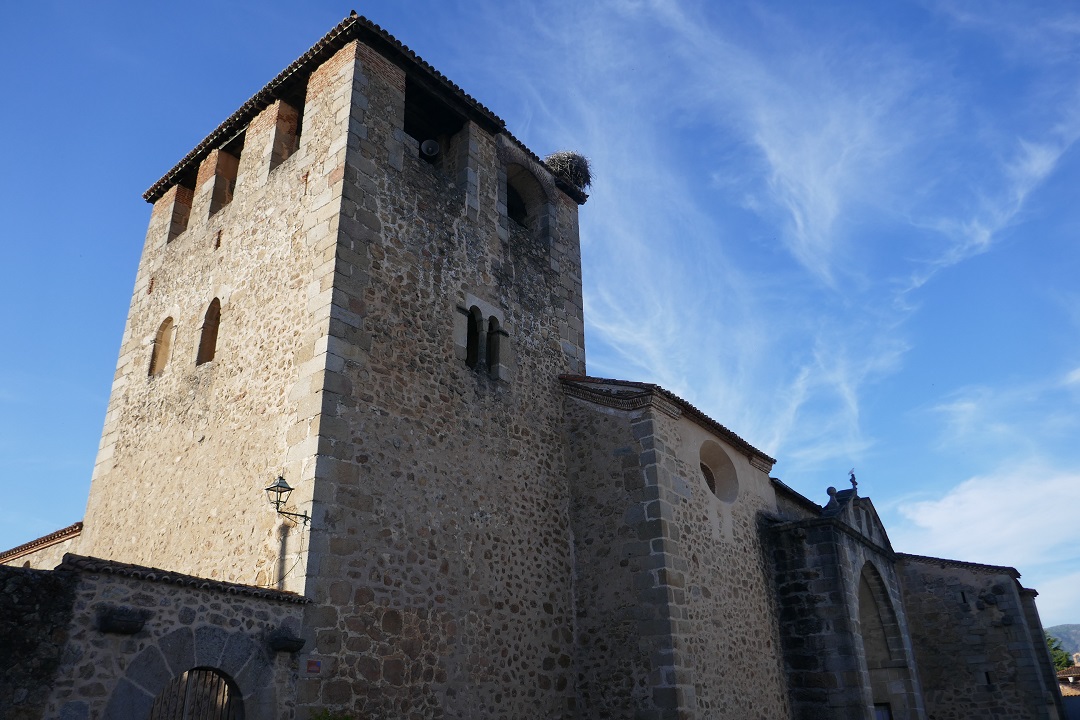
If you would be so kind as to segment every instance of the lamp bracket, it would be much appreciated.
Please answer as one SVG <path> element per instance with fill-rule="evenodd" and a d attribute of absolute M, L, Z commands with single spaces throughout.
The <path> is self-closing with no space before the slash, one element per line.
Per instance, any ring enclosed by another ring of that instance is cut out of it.
<path fill-rule="evenodd" d="M 305 525 L 309 525 L 311 518 L 306 512 L 302 513 L 296 513 L 277 509 L 277 514 L 300 520 Z"/>

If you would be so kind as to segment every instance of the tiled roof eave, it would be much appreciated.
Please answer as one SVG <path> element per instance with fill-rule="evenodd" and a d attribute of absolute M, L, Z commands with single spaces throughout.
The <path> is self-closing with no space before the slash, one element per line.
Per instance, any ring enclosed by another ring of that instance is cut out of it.
<path fill-rule="evenodd" d="M 263 599 L 296 604 L 307 604 L 311 600 L 295 593 L 199 577 L 162 569 L 125 563 L 98 558 L 67 553 L 56 570 L 115 575 L 143 581 L 160 583 L 237 595 L 241 595 Z"/>
<path fill-rule="evenodd" d="M 22 556 L 51 546 L 79 536 L 84 524 L 80 521 L 69 526 L 0 553 L 0 563 L 7 562 Z"/>
<path fill-rule="evenodd" d="M 457 110 L 492 133 L 503 133 L 532 158 L 543 165 L 541 160 L 519 140 L 507 131 L 503 120 L 378 25 L 364 17 L 355 14 L 346 18 L 248 100 L 213 131 L 168 172 L 142 195 L 147 202 L 154 202 L 183 176 L 191 172 L 212 151 L 240 133 L 257 114 L 273 103 L 293 78 L 310 74 L 332 54 L 357 38 L 370 45 L 404 69 L 417 71 L 428 84 L 437 87 L 446 98 L 452 100 Z M 559 188 L 578 204 L 583 204 L 589 197 L 578 188 L 557 182 Z"/>
<path fill-rule="evenodd" d="M 619 399 L 631 399 L 655 394 L 674 404 L 684 413 L 706 428 L 714 432 L 749 457 L 756 458 L 770 467 L 775 464 L 776 460 L 756 448 L 737 434 L 713 419 L 687 401 L 662 387 L 654 384 L 622 380 L 598 378 L 579 375 L 561 375 L 559 379 L 565 388 L 578 388 L 580 397 L 603 405 L 608 399 L 604 394 L 598 391 L 589 392 L 589 385 L 614 385 L 639 391 L 631 395 L 624 396 Z"/>

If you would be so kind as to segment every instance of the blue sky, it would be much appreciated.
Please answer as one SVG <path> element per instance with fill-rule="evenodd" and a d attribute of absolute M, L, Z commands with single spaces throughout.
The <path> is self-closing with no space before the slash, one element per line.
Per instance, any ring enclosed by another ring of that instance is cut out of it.
<path fill-rule="evenodd" d="M 1073 607 L 1080 582 L 1076 497 L 1080 479 L 1080 267 L 1078 183 L 1080 176 L 1080 11 L 1069 3 L 951 2 L 816 2 L 380 0 L 355 5 L 506 120 L 512 131 L 538 154 L 572 148 L 592 158 L 595 184 L 581 213 L 589 373 L 657 383 L 686 398 L 779 460 L 773 474 L 817 502 L 853 468 L 901 551 L 1015 566 L 1037 590 L 1045 625 L 1080 621 Z M 0 251 L 3 351 L 0 355 L 0 463 L 6 470 L 0 514 L 0 548 L 18 544 L 81 519 L 149 208 L 140 195 L 212 129 L 354 7 L 334 2 L 218 2 L 77 4 L 39 0 L 6 7 L 0 33 L 5 86 L 0 125 L 6 142 L 0 188 L 5 220 Z"/>

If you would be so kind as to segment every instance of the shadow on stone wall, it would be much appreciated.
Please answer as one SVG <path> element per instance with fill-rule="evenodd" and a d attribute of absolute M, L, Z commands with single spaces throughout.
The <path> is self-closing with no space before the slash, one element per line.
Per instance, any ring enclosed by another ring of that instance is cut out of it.
<path fill-rule="evenodd" d="M 77 579 L 74 574 L 0 566 L 0 705 L 7 720 L 28 720 L 42 717 L 61 658 L 61 654 L 68 638 Z"/>

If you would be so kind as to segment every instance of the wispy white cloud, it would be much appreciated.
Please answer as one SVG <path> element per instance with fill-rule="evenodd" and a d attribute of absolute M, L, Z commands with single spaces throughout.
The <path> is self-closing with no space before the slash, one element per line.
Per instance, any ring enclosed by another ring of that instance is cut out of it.
<path fill-rule="evenodd" d="M 885 84 L 878 73 L 857 88 L 824 70 L 840 62 L 811 50 L 779 67 L 737 43 L 722 28 L 702 23 L 677 3 L 635 5 L 636 20 L 647 14 L 651 33 L 665 28 L 668 39 L 658 47 L 634 47 L 634 62 L 648 67 L 661 52 L 668 61 L 659 78 L 625 77 L 629 87 L 607 84 L 602 90 L 617 99 L 635 94 L 643 115 L 623 112 L 589 150 L 620 207 L 590 206 L 584 216 L 590 239 L 615 283 L 597 277 L 586 289 L 587 315 L 594 335 L 613 348 L 613 365 L 631 362 L 650 378 L 690 397 L 770 450 L 785 446 L 805 464 L 859 453 L 871 444 L 858 425 L 861 385 L 896 365 L 903 348 L 892 319 L 817 318 L 811 310 L 815 301 L 798 279 L 788 276 L 782 288 L 770 289 L 725 258 L 725 245 L 741 241 L 727 235 L 714 213 L 701 205 L 700 189 L 692 186 L 693 165 L 673 165 L 664 155 L 680 150 L 672 145 L 671 132 L 689 117 L 723 135 L 742 138 L 743 147 L 729 151 L 732 171 L 709 169 L 713 184 L 740 190 L 733 202 L 768 215 L 776 236 L 809 277 L 828 286 L 835 282 L 834 263 L 841 262 L 845 234 L 836 228 L 844 212 L 882 183 L 884 163 L 897 152 L 906 131 L 889 118 L 889 109 L 911 84 L 901 64 Z M 603 114 L 610 105 L 593 94 L 572 116 L 588 118 Z M 806 419 L 805 402 L 816 405 L 812 432 L 796 423 Z M 620 52 L 608 42 L 589 43 L 603 54 Z M 588 64 L 608 68 L 620 65 L 608 55 Z M 592 369 L 606 367 L 605 356 L 591 355 Z M 672 246 L 664 237 L 679 234 L 679 243 Z M 642 166 L 649 168 L 649 178 L 637 177 Z M 672 53 L 683 59 L 671 70 Z M 827 80 L 807 86 L 814 76 Z M 705 278 L 704 267 L 718 271 Z"/>
<path fill-rule="evenodd" d="M 522 100 L 507 118 L 517 134 L 539 151 L 570 146 L 591 156 L 597 183 L 582 216 L 589 371 L 658 382 L 691 400 L 768 451 L 781 455 L 788 474 L 859 461 L 878 441 L 866 428 L 862 398 L 868 388 L 901 369 L 909 344 L 905 325 L 919 306 L 916 290 L 942 271 L 992 248 L 1003 230 L 1022 220 L 1031 196 L 1050 177 L 1076 138 L 1065 105 L 1051 105 L 1055 118 L 1019 136 L 1002 127 L 971 131 L 973 97 L 948 55 L 933 57 L 901 36 L 878 30 L 845 33 L 810 31 L 796 18 L 761 5 L 718 7 L 689 0 L 643 1 L 566 6 L 554 2 L 522 9 L 532 21 L 496 29 L 506 42 L 530 47 L 528 62 L 490 70 Z M 963 402 L 980 399 L 956 396 L 936 410 L 958 430 L 980 431 L 973 407 L 965 421 Z"/>
<path fill-rule="evenodd" d="M 1000 171 L 1003 186 L 999 189 L 982 191 L 977 209 L 969 216 L 942 216 L 929 220 L 925 225 L 940 233 L 947 241 L 946 247 L 936 256 L 922 263 L 912 274 L 904 294 L 919 288 L 941 271 L 989 250 L 1002 231 L 1018 220 L 1030 195 L 1052 174 L 1060 159 L 1080 138 L 1080 112 L 1066 125 L 1060 125 L 1055 132 L 1056 137 L 1039 142 L 1018 139 L 1011 159 L 1002 165 Z"/>
<path fill-rule="evenodd" d="M 677 108 L 716 127 L 717 133 L 735 134 L 757 151 L 757 165 L 744 168 L 757 174 L 758 197 L 748 196 L 746 204 L 775 215 L 783 231 L 780 236 L 794 258 L 819 280 L 832 287 L 837 281 L 835 263 L 844 264 L 844 245 L 851 227 L 848 216 L 892 186 L 899 173 L 893 165 L 920 135 L 911 131 L 915 123 L 939 122 L 950 115 L 944 96 L 916 92 L 928 71 L 910 55 L 876 41 L 857 46 L 821 38 L 812 42 L 792 21 L 774 14 L 760 19 L 784 53 L 751 44 L 717 22 L 709 22 L 701 8 L 689 3 L 656 3 L 654 21 L 672 36 L 671 46 L 682 59 L 679 85 L 667 90 Z"/>
<path fill-rule="evenodd" d="M 995 391 L 985 387 L 968 387 L 951 394 L 948 398 L 931 409 L 943 422 L 939 443 L 942 447 L 969 448 L 974 441 L 983 444 L 990 443 L 1015 442 L 1013 425 L 1002 417 L 1012 404 L 1002 391 Z"/>
<path fill-rule="evenodd" d="M 970 116 L 964 125 L 979 138 L 972 154 L 961 167 L 970 167 L 963 180 L 970 185 L 973 202 L 912 218 L 913 226 L 939 232 L 946 245 L 917 263 L 901 295 L 921 287 L 941 271 L 988 251 L 1005 231 L 1022 220 L 1031 196 L 1054 174 L 1062 158 L 1080 139 L 1080 88 L 1075 80 L 1080 60 L 1080 15 L 1067 6 L 1041 7 L 994 1 L 943 0 L 933 7 L 958 28 L 989 37 L 1009 62 L 1035 66 L 1040 70 L 1012 98 L 1011 107 L 996 110 L 996 126 L 985 126 L 985 119 L 978 114 Z M 966 96 L 975 89 L 963 85 L 956 89 Z"/>
<path fill-rule="evenodd" d="M 1047 624 L 1075 621 L 1066 615 L 1075 607 L 1080 552 L 1075 542 L 1075 504 L 1071 501 L 1080 485 L 1080 471 L 1055 470 L 1036 459 L 963 481 L 933 499 L 902 502 L 896 507 L 903 521 L 889 528 L 892 544 L 904 552 L 1019 568 L 1024 574 L 1025 584 L 1035 586 L 1040 592 L 1039 604 Z"/>
<path fill-rule="evenodd" d="M 999 0 L 942 0 L 936 3 L 935 8 L 959 27 L 987 35 L 998 42 L 1002 52 L 1015 61 L 1045 65 L 1055 65 L 1077 61 L 1080 57 L 1077 42 L 1080 37 L 1080 16 L 1071 5 L 1062 3 L 1038 4 L 1022 4 Z"/>
<path fill-rule="evenodd" d="M 822 331 L 815 347 L 812 364 L 803 366 L 788 392 L 785 387 L 777 396 L 789 394 L 799 402 L 788 404 L 773 422 L 770 449 L 782 447 L 784 451 L 784 472 L 796 477 L 838 462 L 858 463 L 878 440 L 867 434 L 862 422 L 861 393 L 864 387 L 895 371 L 906 349 L 902 341 L 883 333 L 875 339 L 868 333 L 862 337 L 876 345 L 852 344 L 844 333 Z"/>
<path fill-rule="evenodd" d="M 1036 461 L 1002 470 L 994 474 L 973 477 L 958 484 L 936 499 L 915 501 L 902 504 L 897 508 L 908 524 L 889 530 L 897 544 L 909 552 L 989 563 L 1028 567 L 1066 560 L 1080 561 L 1080 551 L 1076 548 L 1069 530 L 1075 523 L 1074 504 L 1062 500 L 1073 496 L 1080 483 L 1080 472 L 1071 473 L 1049 468 L 1043 462 Z"/>
<path fill-rule="evenodd" d="M 1075 411 L 1076 405 L 1062 404 L 1061 387 L 1080 381 L 1080 368 L 1066 374 L 1064 378 L 1058 374 L 1021 383 L 1012 383 L 1004 387 L 970 386 L 958 389 L 930 408 L 929 413 L 941 423 L 937 441 L 938 450 L 954 453 L 966 453 L 979 458 L 985 463 L 999 463 L 1024 454 L 1054 453 L 1068 458 L 1073 438 L 1080 427 L 1080 418 Z"/>

